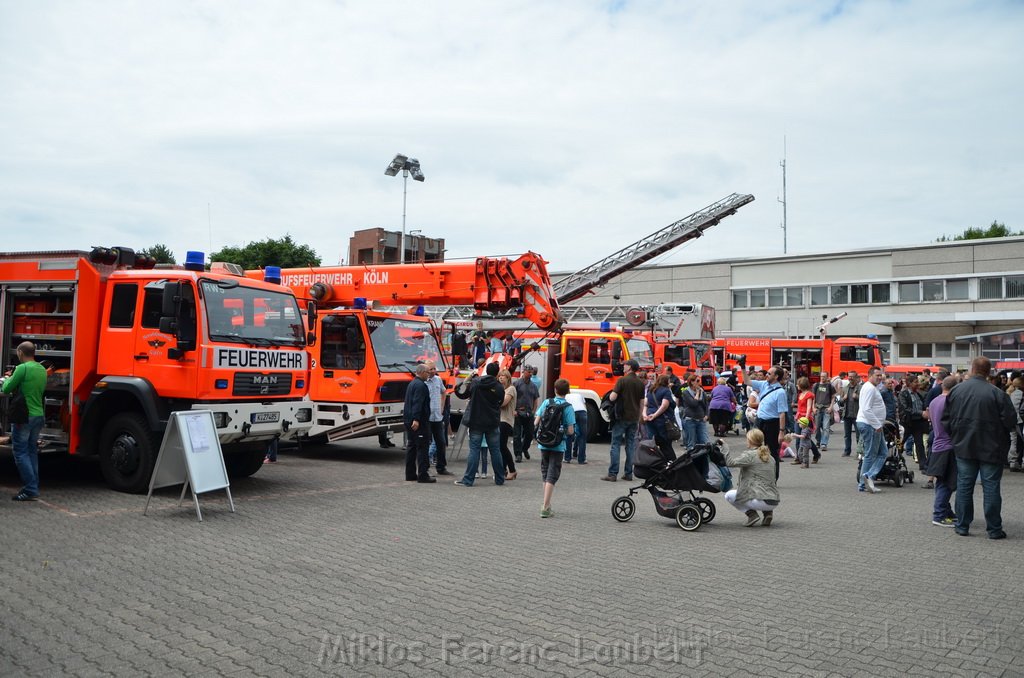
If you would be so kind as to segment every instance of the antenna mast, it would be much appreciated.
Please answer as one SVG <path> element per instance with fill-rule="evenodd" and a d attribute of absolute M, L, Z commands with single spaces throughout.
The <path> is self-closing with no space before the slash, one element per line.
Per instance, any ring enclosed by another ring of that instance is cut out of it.
<path fill-rule="evenodd" d="M 784 254 L 787 254 L 787 218 L 786 185 L 786 138 L 784 135 L 784 150 L 783 159 L 779 162 L 782 169 L 782 198 L 778 200 L 782 205 L 783 211 L 783 218 L 781 226 L 783 233 L 783 238 Z"/>

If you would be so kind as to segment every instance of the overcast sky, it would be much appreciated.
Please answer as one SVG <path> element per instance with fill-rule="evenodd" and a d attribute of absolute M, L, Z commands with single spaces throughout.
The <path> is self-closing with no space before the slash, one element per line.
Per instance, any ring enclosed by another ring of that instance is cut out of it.
<path fill-rule="evenodd" d="M 93 245 L 169 246 L 182 261 L 186 249 L 208 250 L 288 235 L 315 248 L 325 263 L 338 263 L 354 230 L 375 227 L 401 229 L 402 179 L 383 174 L 396 151 L 420 159 L 426 182 L 409 182 L 407 228 L 447 239 L 448 258 L 538 251 L 560 272 L 585 266 L 732 193 L 753 193 L 755 202 L 658 263 L 688 262 L 742 255 L 782 255 L 782 159 L 786 138 L 789 253 L 919 243 L 997 220 L 1016 230 L 1024 228 L 1024 2 L 923 0 L 896 2 L 649 1 L 386 2 L 306 0 L 35 2 L 0 0 L 0 219 L 3 250 L 85 249 Z"/>

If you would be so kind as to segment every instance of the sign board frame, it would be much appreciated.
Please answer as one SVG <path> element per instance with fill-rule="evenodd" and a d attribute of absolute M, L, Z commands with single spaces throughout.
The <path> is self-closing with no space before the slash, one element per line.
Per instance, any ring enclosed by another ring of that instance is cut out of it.
<path fill-rule="evenodd" d="M 175 485 L 183 484 L 178 506 L 182 505 L 186 491 L 191 490 L 198 521 L 203 521 L 197 494 L 223 489 L 226 491 L 231 513 L 235 512 L 225 465 L 212 410 L 186 410 L 171 412 L 151 478 L 144 515 L 147 513 L 154 489 Z"/>

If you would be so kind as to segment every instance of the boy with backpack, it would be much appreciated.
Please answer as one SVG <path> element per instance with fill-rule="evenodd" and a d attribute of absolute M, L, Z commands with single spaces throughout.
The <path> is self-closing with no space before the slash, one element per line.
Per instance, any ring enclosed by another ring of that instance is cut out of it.
<path fill-rule="evenodd" d="M 535 438 L 541 453 L 541 474 L 544 485 L 541 518 L 552 518 L 551 502 L 554 488 L 560 475 L 562 459 L 565 452 L 566 436 L 574 434 L 575 416 L 573 408 L 565 399 L 570 387 L 566 379 L 558 379 L 554 384 L 555 397 L 547 399 L 537 408 L 535 423 Z"/>

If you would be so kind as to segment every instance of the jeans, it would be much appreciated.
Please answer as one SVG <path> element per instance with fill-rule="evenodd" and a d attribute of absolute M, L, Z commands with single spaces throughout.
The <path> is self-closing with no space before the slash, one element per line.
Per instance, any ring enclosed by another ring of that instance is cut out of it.
<path fill-rule="evenodd" d="M 12 424 L 12 439 L 14 460 L 22 480 L 23 484 L 22 492 L 31 496 L 39 496 L 38 449 L 38 440 L 44 421 L 44 416 L 31 416 L 26 424 Z"/>
<path fill-rule="evenodd" d="M 279 437 L 275 436 L 269 443 L 265 457 L 265 459 L 275 463 L 277 460 L 279 448 Z"/>
<path fill-rule="evenodd" d="M 856 422 L 858 435 L 863 444 L 864 451 L 860 475 L 858 479 L 858 488 L 864 488 L 864 476 L 874 479 L 883 467 L 887 456 L 884 436 L 881 430 L 877 431 L 869 424 L 861 422 Z"/>
<path fill-rule="evenodd" d="M 504 465 L 501 455 L 499 427 L 486 430 L 487 431 L 470 428 L 468 436 L 469 440 L 469 448 L 466 471 L 462 481 L 463 485 L 472 486 L 480 463 L 482 441 L 486 438 L 486 442 L 496 485 L 504 485 L 505 478 Z"/>
<path fill-rule="evenodd" d="M 973 493 L 976 482 L 980 477 L 983 493 L 983 507 L 987 531 L 990 536 L 1002 532 L 1000 483 L 1003 471 L 1003 464 L 993 464 L 957 458 L 957 462 L 956 521 L 955 527 L 958 532 L 967 532 L 974 517 Z"/>
<path fill-rule="evenodd" d="M 860 442 L 860 431 L 856 424 L 856 419 L 843 418 L 844 430 L 844 456 L 849 456 L 852 451 L 853 434 L 856 433 L 857 440 Z"/>
<path fill-rule="evenodd" d="M 708 441 L 706 422 L 701 419 L 683 418 L 683 435 L 686 442 L 686 447 L 689 448 L 699 444 L 707 443 Z"/>
<path fill-rule="evenodd" d="M 819 408 L 815 410 L 814 419 L 816 430 L 815 436 L 820 447 L 827 448 L 830 436 L 830 426 L 832 422 L 832 418 L 831 411 L 827 408 Z"/>
<path fill-rule="evenodd" d="M 618 475 L 620 458 L 620 446 L 625 442 L 625 464 L 623 469 L 625 475 L 632 475 L 636 444 L 636 435 L 638 427 L 638 423 L 634 421 L 616 421 L 612 428 L 610 448 L 610 463 L 608 475 L 614 477 Z"/>
<path fill-rule="evenodd" d="M 950 499 L 954 491 L 947 484 L 944 478 L 937 478 L 935 481 L 935 490 L 933 508 L 933 521 L 941 521 L 947 518 L 955 516 L 950 505 Z"/>
<path fill-rule="evenodd" d="M 585 410 L 574 410 L 575 418 L 576 422 L 574 428 L 575 432 L 573 436 L 567 438 L 566 443 L 566 449 L 564 455 L 564 461 L 569 462 L 574 455 L 578 458 L 578 463 L 584 463 L 586 460 L 586 441 L 588 430 L 588 412 Z"/>

